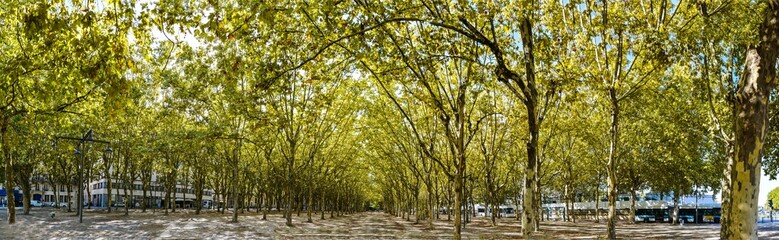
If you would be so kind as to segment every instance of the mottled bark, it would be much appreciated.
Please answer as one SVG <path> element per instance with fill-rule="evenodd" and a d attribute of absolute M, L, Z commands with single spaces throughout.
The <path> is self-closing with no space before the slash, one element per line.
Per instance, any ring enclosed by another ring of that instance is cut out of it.
<path fill-rule="evenodd" d="M 757 215 L 758 199 L 761 170 L 762 149 L 768 129 L 768 96 L 776 84 L 776 64 L 779 53 L 779 0 L 770 0 L 764 14 L 764 19 L 759 31 L 761 41 L 759 45 L 750 47 L 747 51 L 743 74 L 738 83 L 736 94 L 735 143 L 734 163 L 731 175 L 731 204 L 728 209 L 727 230 L 720 238 L 727 239 L 757 239 Z"/>
<path fill-rule="evenodd" d="M 617 218 L 616 200 L 618 192 L 617 187 L 617 172 L 618 160 L 617 156 L 619 140 L 619 103 L 616 94 L 616 89 L 612 87 L 609 89 L 609 93 L 611 101 L 611 110 L 610 139 L 609 155 L 607 168 L 608 198 L 609 206 L 607 224 L 607 239 L 616 239 L 616 231 L 615 226 Z"/>
<path fill-rule="evenodd" d="M 675 191 L 673 197 L 674 207 L 672 213 L 672 218 L 671 223 L 673 224 L 677 224 L 680 222 L 679 215 L 680 206 L 679 199 L 680 201 L 680 196 L 678 193 L 678 191 Z"/>
<path fill-rule="evenodd" d="M 454 239 L 461 239 L 461 223 L 462 217 L 461 212 L 463 189 L 463 178 L 459 174 L 455 174 L 455 185 L 454 216 Z"/>
<path fill-rule="evenodd" d="M 522 39 L 525 58 L 526 87 L 522 90 L 525 98 L 523 102 L 526 108 L 527 116 L 527 125 L 529 134 L 529 138 L 526 144 L 526 148 L 528 160 L 525 169 L 526 173 L 524 177 L 523 196 L 522 230 L 523 236 L 530 236 L 531 233 L 538 230 L 536 227 L 539 213 L 539 209 L 534 206 L 534 201 L 538 192 L 536 192 L 536 181 L 538 158 L 538 142 L 540 125 L 537 107 L 537 100 L 538 94 L 536 89 L 534 53 L 534 46 L 532 32 L 532 26 L 527 15 L 523 20 L 520 35 Z"/>
<path fill-rule="evenodd" d="M 731 200 L 731 195 L 732 171 L 734 162 L 735 146 L 730 142 L 726 145 L 727 155 L 725 164 L 726 164 L 723 170 L 723 178 L 721 182 L 722 186 L 721 218 L 720 219 L 720 236 L 728 236 L 730 231 L 729 230 L 729 226 L 730 226 L 728 214 L 730 211 L 732 201 Z"/>

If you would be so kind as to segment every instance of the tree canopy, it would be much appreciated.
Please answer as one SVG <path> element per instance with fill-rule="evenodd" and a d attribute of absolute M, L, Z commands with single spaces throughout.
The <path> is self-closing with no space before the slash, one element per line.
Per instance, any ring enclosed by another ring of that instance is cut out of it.
<path fill-rule="evenodd" d="M 57 140 L 63 136 L 78 136 L 90 128 L 115 149 L 109 158 L 96 148 L 87 154 L 87 180 L 110 176 L 123 191 L 138 180 L 144 193 L 151 190 L 152 174 L 164 185 L 165 199 L 176 199 L 178 182 L 191 186 L 200 200 L 207 189 L 232 206 L 261 206 L 283 208 L 289 226 L 293 212 L 306 211 L 310 222 L 314 212 L 339 214 L 379 207 L 390 214 L 431 224 L 442 212 L 454 218 L 454 238 L 459 238 L 462 225 L 468 222 L 468 209 L 478 202 L 494 208 L 511 203 L 521 210 L 522 233 L 526 236 L 539 230 L 541 204 L 555 199 L 567 203 L 608 199 L 607 238 L 617 238 L 617 197 L 652 192 L 675 196 L 723 193 L 722 237 L 756 238 L 756 226 L 736 224 L 755 220 L 760 168 L 775 177 L 777 170 L 776 58 L 779 54 L 778 1 L 678 1 L 656 0 L 606 1 L 298 1 L 10 1 L 0 5 L 0 124 L 5 187 L 27 189 L 35 176 L 43 176 L 51 183 L 83 188 L 84 182 L 74 181 L 78 162 L 71 154 L 77 144 Z M 9 208 L 9 223 L 14 223 L 15 208 Z"/>

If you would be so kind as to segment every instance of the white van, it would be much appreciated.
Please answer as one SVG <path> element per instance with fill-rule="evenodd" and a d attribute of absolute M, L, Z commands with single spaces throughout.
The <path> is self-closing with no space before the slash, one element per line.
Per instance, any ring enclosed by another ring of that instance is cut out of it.
<path fill-rule="evenodd" d="M 43 203 L 41 201 L 37 200 L 31 200 L 31 206 L 36 207 L 43 207 Z"/>

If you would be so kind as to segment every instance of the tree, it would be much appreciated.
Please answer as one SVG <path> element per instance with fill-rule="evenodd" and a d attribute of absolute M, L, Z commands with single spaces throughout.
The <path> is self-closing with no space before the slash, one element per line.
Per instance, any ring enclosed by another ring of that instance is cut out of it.
<path fill-rule="evenodd" d="M 73 3 L 69 8 L 64 2 L 55 4 L 13 1 L 8 3 L 12 7 L 1 10 L 4 22 L 0 27 L 0 36 L 3 40 L 1 54 L 10 61 L 4 61 L 0 67 L 1 71 L 0 94 L 2 101 L 0 105 L 0 134 L 5 170 L 5 187 L 13 190 L 14 176 L 9 127 L 14 118 L 23 117 L 31 113 L 58 113 L 67 112 L 78 103 L 86 101 L 87 97 L 98 92 L 119 93 L 123 91 L 123 75 L 133 62 L 127 59 L 127 36 L 136 17 L 133 11 L 124 11 L 132 7 L 119 1 L 114 3 L 115 8 L 108 8 L 96 11 L 81 3 Z M 8 210 L 8 223 L 15 223 L 15 210 L 11 206 Z M 144 39 L 146 35 L 143 30 L 133 32 L 137 39 Z M 81 31 L 72 31 L 70 26 L 78 26 Z M 57 9 L 79 9 L 72 11 L 62 11 Z M 13 197 L 10 193 L 8 201 L 14 201 Z M 109 101 L 119 100 L 110 96 Z M 109 27 L 115 30 L 106 31 Z"/>
<path fill-rule="evenodd" d="M 776 63 L 779 56 L 779 7 L 779 1 L 772 0 L 766 2 L 763 11 L 763 19 L 758 29 L 758 42 L 749 46 L 746 52 L 746 59 L 743 72 L 738 82 L 736 91 L 735 150 L 734 168 L 730 185 L 732 202 L 725 213 L 728 217 L 728 231 L 720 237 L 731 239 L 757 239 L 757 216 L 759 181 L 763 148 L 768 128 L 768 98 L 770 91 L 774 90 L 776 83 Z"/>
<path fill-rule="evenodd" d="M 607 238 L 616 239 L 616 229 L 617 211 L 616 206 L 618 178 L 617 172 L 620 165 L 620 155 L 623 145 L 620 141 L 621 103 L 636 93 L 649 81 L 653 80 L 653 72 L 664 69 L 668 62 L 668 51 L 664 45 L 667 41 L 669 24 L 674 23 L 673 14 L 669 14 L 672 8 L 667 1 L 662 1 L 658 9 L 649 11 L 639 11 L 640 3 L 634 2 L 627 2 L 611 3 L 607 0 L 596 3 L 587 2 L 585 11 L 578 13 L 583 15 L 580 19 L 590 26 L 601 25 L 597 27 L 581 29 L 580 39 L 589 43 L 582 46 L 588 54 L 588 58 L 592 60 L 588 75 L 592 82 L 602 84 L 593 86 L 605 90 L 605 96 L 603 100 L 608 102 L 610 120 L 609 131 L 609 151 L 606 171 L 607 175 L 609 209 L 607 227 Z M 621 13 L 632 15 L 641 24 L 627 24 L 620 21 L 624 19 L 631 18 Z M 672 19 L 665 19 L 668 15 Z"/>
<path fill-rule="evenodd" d="M 767 195 L 767 201 L 766 205 L 771 209 L 772 212 L 775 208 L 779 208 L 779 187 L 777 187 L 770 191 Z"/>

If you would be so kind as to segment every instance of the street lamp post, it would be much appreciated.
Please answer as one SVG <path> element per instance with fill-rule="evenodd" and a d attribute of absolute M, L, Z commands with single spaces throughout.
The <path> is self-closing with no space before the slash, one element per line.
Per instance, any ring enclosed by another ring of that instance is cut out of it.
<path fill-rule="evenodd" d="M 79 162 L 78 167 L 78 184 L 77 209 L 77 213 L 79 217 L 79 223 L 83 223 L 83 217 L 84 187 L 84 175 L 83 177 L 84 160 L 86 153 L 88 150 L 86 144 L 89 143 L 104 143 L 108 145 L 106 149 L 106 154 L 110 155 L 112 151 L 110 147 L 110 142 L 106 141 L 98 140 L 94 139 L 93 134 L 93 130 L 90 128 L 81 138 L 77 138 L 64 136 L 58 136 L 55 138 L 60 139 L 73 140 L 78 141 L 77 147 L 74 152 L 75 156 L 77 157 Z"/>
<path fill-rule="evenodd" d="M 74 153 L 76 157 L 77 157 L 79 161 L 78 170 L 78 182 L 77 205 L 77 214 L 79 217 L 79 223 L 83 223 L 83 156 L 81 153 L 80 148 L 83 148 L 82 147 L 81 143 L 77 148 Z"/>
<path fill-rule="evenodd" d="M 112 152 L 113 150 L 109 144 L 104 151 L 103 159 L 104 163 L 108 166 L 108 169 L 106 173 L 106 179 L 108 187 L 109 191 L 110 190 L 111 182 L 110 170 L 111 171 L 110 161 L 109 161 L 112 156 Z M 107 199 L 105 200 L 107 208 L 109 213 L 111 212 L 111 208 L 110 195 L 111 195 L 110 191 L 106 193 Z"/>

